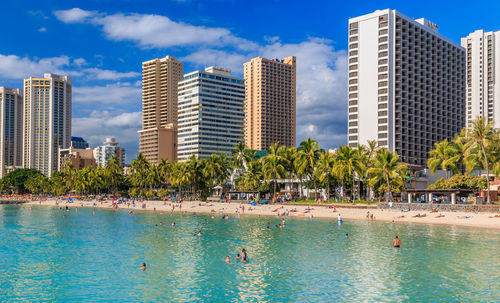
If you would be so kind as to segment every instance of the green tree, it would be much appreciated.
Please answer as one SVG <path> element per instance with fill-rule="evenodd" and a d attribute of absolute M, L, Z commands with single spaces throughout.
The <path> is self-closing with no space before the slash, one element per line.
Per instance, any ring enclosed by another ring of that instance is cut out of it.
<path fill-rule="evenodd" d="M 458 173 L 459 171 L 458 166 L 461 156 L 456 146 L 454 146 L 453 142 L 450 142 L 446 139 L 442 141 L 435 143 L 435 149 L 430 151 L 431 158 L 427 159 L 427 164 L 430 169 L 433 175 L 439 166 L 443 171 L 446 171 L 446 178 L 448 178 L 448 168 L 454 173 Z"/>
<path fill-rule="evenodd" d="M 320 149 L 317 141 L 313 140 L 309 137 L 306 140 L 301 142 L 299 146 L 297 156 L 295 160 L 297 163 L 297 167 L 301 174 L 309 177 L 309 179 L 313 181 L 313 185 L 315 190 L 315 200 L 317 200 L 317 179 L 314 173 L 320 153 Z"/>
<path fill-rule="evenodd" d="M 26 193 L 25 184 L 30 177 L 34 175 L 38 175 L 42 173 L 35 169 L 25 168 L 20 168 L 22 169 L 17 169 L 7 174 L 2 180 L 3 184 L 8 188 L 13 188 L 17 193 L 22 194 Z"/>
<path fill-rule="evenodd" d="M 180 200 L 181 199 L 182 187 L 185 186 L 191 182 L 191 180 L 192 176 L 190 175 L 188 163 L 184 162 L 175 162 L 171 167 L 169 175 L 170 177 L 170 182 L 173 186 L 177 186 L 178 190 L 178 194 L 177 198 Z"/>
<path fill-rule="evenodd" d="M 273 197 L 277 196 L 276 195 L 276 188 L 278 179 L 282 179 L 285 175 L 285 168 L 283 164 L 284 160 L 283 156 L 283 152 L 285 148 L 284 146 L 280 146 L 276 143 L 272 143 L 270 147 L 266 156 L 261 158 L 262 164 L 262 169 L 263 177 L 269 182 L 273 181 Z"/>
<path fill-rule="evenodd" d="M 490 170 L 489 151 L 496 139 L 498 135 L 497 131 L 493 127 L 493 123 L 487 121 L 485 117 L 472 121 L 471 126 L 466 130 L 465 143 L 465 156 L 464 160 L 467 171 L 471 171 L 479 167 L 482 169 L 486 170 L 487 178 L 489 179 Z M 487 188 L 487 192 L 488 202 L 491 202 L 490 187 L 488 181 Z"/>
<path fill-rule="evenodd" d="M 320 182 L 325 183 L 326 181 L 327 193 L 327 199 L 329 202 L 330 198 L 330 182 L 333 175 L 332 171 L 334 167 L 335 161 L 333 154 L 332 154 L 328 152 L 322 152 L 320 155 L 318 163 L 318 168 L 316 171 L 317 177 Z"/>
<path fill-rule="evenodd" d="M 352 178 L 352 195 L 354 199 L 354 175 L 356 170 L 360 164 L 359 154 L 355 150 L 348 146 L 340 146 L 335 155 L 335 162 L 333 170 L 334 175 L 341 180 L 342 199 L 345 200 L 345 178 Z"/>
<path fill-rule="evenodd" d="M 401 186 L 405 185 L 404 184 L 404 176 L 406 172 L 407 168 L 405 164 L 400 164 L 398 155 L 395 151 L 394 153 L 385 148 L 382 148 L 377 151 L 373 164 L 373 166 L 368 171 L 371 177 L 370 183 L 373 187 L 376 184 L 381 183 L 387 186 L 387 196 L 389 201 L 392 201 L 392 190 L 391 185 L 394 181 Z"/>

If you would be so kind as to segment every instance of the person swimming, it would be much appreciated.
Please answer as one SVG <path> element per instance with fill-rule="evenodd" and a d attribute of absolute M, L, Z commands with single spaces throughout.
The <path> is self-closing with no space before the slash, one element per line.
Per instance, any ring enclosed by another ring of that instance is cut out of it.
<path fill-rule="evenodd" d="M 238 253 L 235 258 L 238 260 L 242 259 L 241 258 L 239 253 Z"/>
<path fill-rule="evenodd" d="M 346 233 L 345 236 L 346 240 L 348 237 L 348 233 Z"/>
<path fill-rule="evenodd" d="M 229 255 L 226 255 L 225 261 L 226 263 L 230 263 L 231 262 L 230 259 Z"/>
<path fill-rule="evenodd" d="M 267 227 L 269 230 L 270 226 L 270 222 L 267 222 Z"/>
<path fill-rule="evenodd" d="M 143 262 L 141 267 L 139 268 L 142 270 L 146 270 L 147 268 L 146 263 Z"/>
<path fill-rule="evenodd" d="M 198 231 L 198 232 L 197 236 L 200 237 L 201 237 L 202 234 L 201 231 Z"/>
<path fill-rule="evenodd" d="M 171 225 L 171 227 L 175 227 L 176 225 L 176 223 L 174 221 Z"/>
<path fill-rule="evenodd" d="M 398 248 L 400 247 L 401 243 L 401 242 L 398 237 L 399 236 L 395 236 L 395 237 L 393 241 L 393 247 Z"/>

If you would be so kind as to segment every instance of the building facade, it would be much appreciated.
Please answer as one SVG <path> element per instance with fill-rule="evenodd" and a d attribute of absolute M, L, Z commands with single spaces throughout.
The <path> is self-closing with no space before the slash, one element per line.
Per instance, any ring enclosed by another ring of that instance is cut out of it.
<path fill-rule="evenodd" d="M 366 145 L 368 140 L 376 140 L 379 145 L 399 154 L 403 162 L 422 166 L 426 166 L 429 151 L 434 147 L 434 143 L 446 139 L 450 139 L 465 126 L 465 50 L 459 45 L 439 35 L 437 25 L 425 19 L 414 20 L 394 10 L 386 9 L 349 20 L 348 123 L 348 142 L 350 146 Z"/>
<path fill-rule="evenodd" d="M 71 141 L 70 146 L 77 149 L 84 149 L 89 148 L 89 144 L 87 141 L 80 137 L 77 137 L 71 136 Z"/>
<path fill-rule="evenodd" d="M 93 149 L 89 148 L 82 149 L 71 146 L 69 148 L 63 149 L 59 149 L 59 159 L 58 168 L 60 172 L 63 169 L 67 162 L 70 162 L 75 169 L 78 170 L 88 167 L 97 168 L 96 160 L 94 157 L 94 153 Z"/>
<path fill-rule="evenodd" d="M 31 77 L 24 80 L 24 119 L 23 142 L 23 166 L 26 168 L 35 168 L 47 176 L 51 176 L 52 172 L 57 171 L 59 162 L 58 155 L 59 148 L 66 148 L 70 146 L 71 123 L 72 111 L 72 90 L 71 77 L 51 74 L 44 74 L 44 78 L 37 78 Z"/>
<path fill-rule="evenodd" d="M 260 57 L 254 58 L 248 62 L 244 63 L 245 95 L 245 143 L 248 148 L 259 150 L 267 150 L 272 143 L 277 143 L 288 146 L 296 147 L 296 58 L 292 56 L 279 60 L 271 60 Z"/>
<path fill-rule="evenodd" d="M 23 102 L 22 91 L 19 89 L 0 87 L 0 179 L 12 168 L 18 167 L 22 165 L 22 144 Z"/>
<path fill-rule="evenodd" d="M 178 61 L 175 57 L 168 56 L 161 59 L 155 59 L 148 61 L 142 63 L 142 129 L 139 133 L 140 137 L 140 152 L 147 158 L 150 163 L 159 163 L 162 159 L 166 159 L 170 162 L 176 161 L 176 146 L 171 144 L 177 143 L 171 136 L 177 136 L 171 133 L 177 131 L 178 101 L 178 82 L 182 80 L 183 76 L 183 63 Z"/>
<path fill-rule="evenodd" d="M 122 168 L 125 166 L 125 152 L 124 148 L 119 146 L 115 138 L 109 137 L 105 139 L 105 141 L 102 146 L 95 147 L 93 151 L 94 155 L 97 165 L 103 167 L 110 161 L 112 157 L 116 157 L 118 162 Z"/>
<path fill-rule="evenodd" d="M 236 144 L 244 141 L 244 108 L 245 92 L 244 79 L 231 77 L 231 70 L 214 67 L 209 67 L 202 71 L 196 71 L 186 74 L 183 81 L 179 82 L 179 120 L 178 143 L 178 157 L 179 161 L 186 161 L 192 154 L 199 158 L 206 158 L 213 154 L 230 154 Z"/>
<path fill-rule="evenodd" d="M 461 39 L 461 44 L 466 50 L 466 124 L 469 125 L 471 121 L 480 117 L 485 117 L 488 121 L 494 123 L 495 128 L 500 128 L 500 31 L 492 32 L 486 32 L 483 30 L 478 30 Z"/>
<path fill-rule="evenodd" d="M 141 152 L 150 163 L 159 163 L 163 159 L 165 159 L 171 163 L 177 160 L 177 128 L 172 124 L 168 124 L 161 128 L 153 128 L 139 131 L 140 137 L 140 146 L 142 146 Z"/>

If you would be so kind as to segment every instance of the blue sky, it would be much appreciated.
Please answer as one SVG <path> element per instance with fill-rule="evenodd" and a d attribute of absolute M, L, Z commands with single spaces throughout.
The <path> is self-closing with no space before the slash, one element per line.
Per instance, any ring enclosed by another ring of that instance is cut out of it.
<path fill-rule="evenodd" d="M 368 13 L 377 9 L 394 8 L 413 18 L 425 17 L 437 24 L 441 34 L 458 43 L 460 38 L 477 29 L 500 30 L 500 1 L 475 1 L 472 8 L 470 1 L 305 1 L 268 1 L 206 0 L 121 1 L 115 0 L 61 1 L 57 0 L 31 1 L 2 1 L 0 13 L 0 25 L 3 30 L 0 45 L 0 86 L 22 87 L 22 79 L 29 76 L 41 76 L 45 71 L 66 74 L 73 76 L 73 135 L 84 137 L 94 146 L 103 141 L 106 136 L 114 136 L 127 150 L 127 162 L 138 153 L 138 131 L 141 123 L 141 61 L 172 55 L 184 62 L 184 73 L 210 65 L 231 68 L 235 75 L 242 76 L 242 63 L 255 56 L 273 57 L 297 56 L 298 71 L 297 80 L 297 129 L 298 143 L 309 135 L 318 140 L 322 148 L 332 148 L 346 143 L 346 42 L 348 18 Z"/>

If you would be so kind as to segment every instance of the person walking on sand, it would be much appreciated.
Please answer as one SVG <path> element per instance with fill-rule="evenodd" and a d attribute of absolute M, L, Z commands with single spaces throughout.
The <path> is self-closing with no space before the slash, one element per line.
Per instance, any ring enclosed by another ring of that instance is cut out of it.
<path fill-rule="evenodd" d="M 395 236 L 395 237 L 393 241 L 393 247 L 398 248 L 400 247 L 401 243 L 401 242 L 398 237 L 399 236 Z"/>

